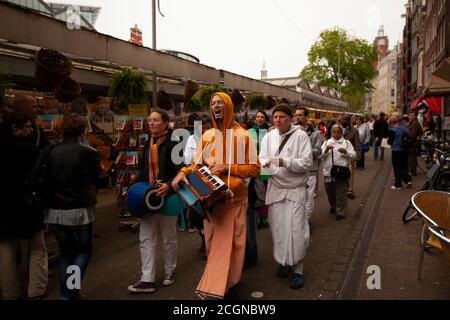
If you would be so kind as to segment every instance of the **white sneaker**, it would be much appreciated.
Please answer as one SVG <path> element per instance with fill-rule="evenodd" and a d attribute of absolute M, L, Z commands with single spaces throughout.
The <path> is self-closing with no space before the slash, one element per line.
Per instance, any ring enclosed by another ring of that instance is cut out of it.
<path fill-rule="evenodd" d="M 174 274 L 169 274 L 165 275 L 165 277 L 163 281 L 163 285 L 165 286 L 169 286 L 173 284 L 174 282 Z"/>
<path fill-rule="evenodd" d="M 393 186 L 392 185 L 391 190 L 402 190 L 402 188 L 398 188 L 398 187 Z"/>

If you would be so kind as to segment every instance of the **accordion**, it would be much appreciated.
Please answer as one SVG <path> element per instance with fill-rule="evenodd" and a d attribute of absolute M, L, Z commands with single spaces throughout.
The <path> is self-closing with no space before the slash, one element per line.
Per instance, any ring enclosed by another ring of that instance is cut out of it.
<path fill-rule="evenodd" d="M 195 168 L 187 177 L 190 185 L 186 185 L 184 182 L 180 183 L 180 187 L 177 191 L 186 204 L 191 207 L 204 218 L 207 218 L 207 213 L 211 213 L 213 207 L 225 197 L 226 184 L 221 179 L 216 176 L 213 176 L 210 170 L 206 166 L 199 169 Z"/>

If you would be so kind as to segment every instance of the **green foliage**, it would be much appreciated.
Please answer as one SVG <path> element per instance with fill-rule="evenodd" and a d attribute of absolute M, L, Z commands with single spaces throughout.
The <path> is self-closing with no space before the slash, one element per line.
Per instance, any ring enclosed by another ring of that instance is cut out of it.
<path fill-rule="evenodd" d="M 185 112 L 205 112 L 209 110 L 210 103 L 211 97 L 214 93 L 219 92 L 224 92 L 231 95 L 231 91 L 225 88 L 218 86 L 206 86 L 199 91 L 189 102 L 185 104 L 184 109 Z"/>
<path fill-rule="evenodd" d="M 377 74 L 374 64 L 377 60 L 377 54 L 374 48 L 361 38 L 350 39 L 346 31 L 340 28 L 321 31 L 319 39 L 310 49 L 308 56 L 309 64 L 301 71 L 300 76 L 309 81 L 315 82 L 322 86 L 336 89 L 340 88 L 349 105 L 350 110 L 360 107 L 364 100 L 364 95 L 373 90 L 372 81 Z"/>
<path fill-rule="evenodd" d="M 111 108 L 114 113 L 119 114 L 128 114 L 128 105 L 133 104 L 142 104 L 147 103 L 146 86 L 145 74 L 129 68 L 126 68 L 113 74 L 110 83 L 109 96 L 113 97 L 112 105 Z"/>
<path fill-rule="evenodd" d="M 204 108 L 204 110 L 208 110 L 209 108 L 211 97 L 214 93 L 219 92 L 223 92 L 229 94 L 231 93 L 231 91 L 225 88 L 218 86 L 207 86 L 200 91 L 200 99 L 201 103 Z"/>
<path fill-rule="evenodd" d="M 12 87 L 12 83 L 10 81 L 9 75 L 4 71 L 0 69 L 0 107 L 4 106 L 6 102 L 5 96 L 5 92 L 8 88 Z"/>
<path fill-rule="evenodd" d="M 262 94 L 257 93 L 250 96 L 248 103 L 251 110 L 264 110 L 265 108 L 265 96 Z"/>
<path fill-rule="evenodd" d="M 188 113 L 199 112 L 205 111 L 203 107 L 199 98 L 194 96 L 194 97 L 189 100 L 184 106 L 184 111 Z"/>

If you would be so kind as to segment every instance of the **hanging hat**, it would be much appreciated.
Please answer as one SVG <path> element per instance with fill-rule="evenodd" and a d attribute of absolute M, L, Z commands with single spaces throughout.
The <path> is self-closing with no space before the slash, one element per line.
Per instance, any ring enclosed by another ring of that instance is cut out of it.
<path fill-rule="evenodd" d="M 163 88 L 160 88 L 157 93 L 157 106 L 162 109 L 166 110 L 170 110 L 173 108 L 173 104 L 169 96 L 165 91 Z"/>
<path fill-rule="evenodd" d="M 195 82 L 190 80 L 186 80 L 185 84 L 184 93 L 184 103 L 187 103 L 196 93 L 199 89 L 200 88 L 198 84 L 198 83 Z"/>
<path fill-rule="evenodd" d="M 231 98 L 234 105 L 235 106 L 237 106 L 245 102 L 245 100 L 241 93 L 236 89 L 234 89 L 231 94 Z"/>

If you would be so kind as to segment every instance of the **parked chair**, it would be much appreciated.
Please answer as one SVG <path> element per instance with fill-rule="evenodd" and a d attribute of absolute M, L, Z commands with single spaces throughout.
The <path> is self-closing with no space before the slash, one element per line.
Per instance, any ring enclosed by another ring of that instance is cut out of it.
<path fill-rule="evenodd" d="M 432 247 L 444 252 L 445 255 L 450 263 L 450 193 L 438 191 L 421 191 L 412 196 L 412 202 L 414 207 L 423 219 L 423 226 L 421 236 L 421 249 L 419 259 L 418 278 L 421 280 L 423 266 L 424 254 L 427 247 Z M 429 233 L 429 237 L 424 236 L 425 233 Z"/>

